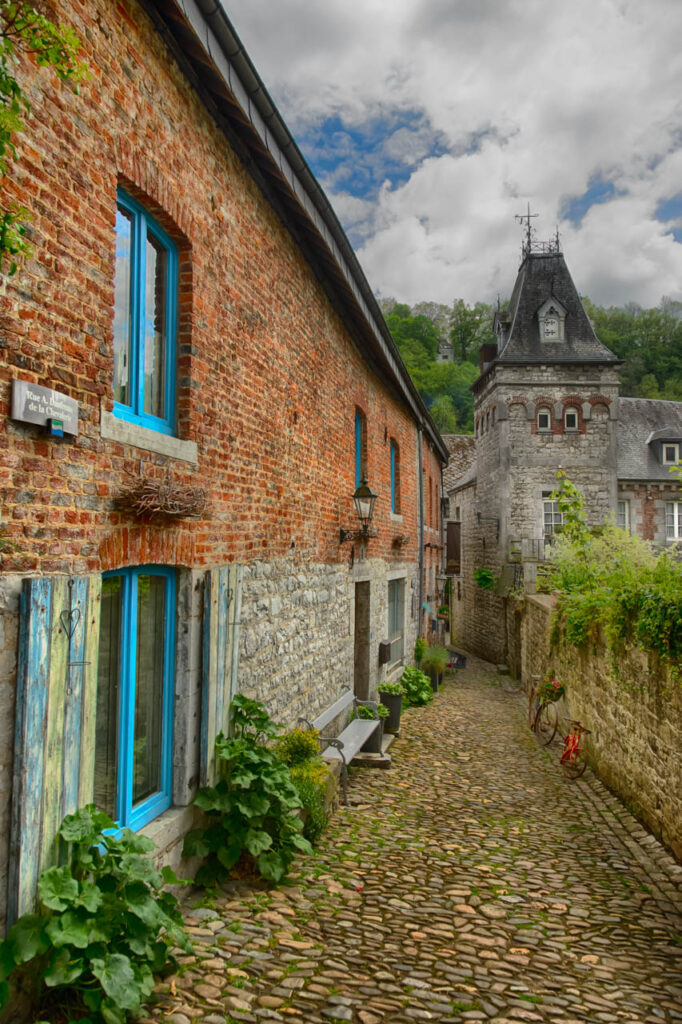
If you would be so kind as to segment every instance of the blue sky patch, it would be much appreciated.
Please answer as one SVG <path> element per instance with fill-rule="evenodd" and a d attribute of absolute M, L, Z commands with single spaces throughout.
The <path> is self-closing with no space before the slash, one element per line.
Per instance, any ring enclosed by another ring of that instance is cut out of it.
<path fill-rule="evenodd" d="M 434 129 L 422 111 L 411 110 L 389 112 L 360 124 L 346 125 L 341 117 L 334 116 L 308 128 L 297 140 L 314 173 L 326 187 L 335 191 L 342 191 L 360 199 L 371 200 L 376 197 L 382 184 L 388 180 L 392 189 L 408 181 L 416 167 L 425 159 L 442 155 L 448 151 L 444 137 Z"/>
<path fill-rule="evenodd" d="M 671 225 L 670 230 L 676 242 L 682 242 L 682 192 L 681 192 L 660 203 L 656 210 L 655 215 L 656 219 L 664 223 L 672 221 L 679 221 L 679 226 Z"/>
<path fill-rule="evenodd" d="M 614 197 L 623 193 L 617 191 L 613 183 L 600 178 L 592 179 L 585 193 L 581 196 L 575 196 L 564 199 L 561 208 L 560 217 L 577 225 L 580 224 L 585 215 L 593 205 L 606 202 Z"/>

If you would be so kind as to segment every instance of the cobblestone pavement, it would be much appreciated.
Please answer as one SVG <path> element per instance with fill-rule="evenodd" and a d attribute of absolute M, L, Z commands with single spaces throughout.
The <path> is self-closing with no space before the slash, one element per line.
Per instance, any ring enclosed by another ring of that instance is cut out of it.
<path fill-rule="evenodd" d="M 185 972 L 161 985 L 161 1001 L 152 1014 L 173 1024 L 302 1021 L 353 1021 L 361 1024 L 482 1021 L 505 1022 L 682 1022 L 682 870 L 589 772 L 578 782 L 565 781 L 558 766 L 558 749 L 541 750 L 525 725 L 525 702 L 514 684 L 485 663 L 471 658 L 469 667 L 452 678 L 429 707 L 404 714 L 402 735 L 392 748 L 392 770 L 351 772 L 351 807 L 339 809 L 313 857 L 302 859 L 286 887 L 269 890 L 238 882 L 187 912 L 197 958 L 186 958 Z"/>

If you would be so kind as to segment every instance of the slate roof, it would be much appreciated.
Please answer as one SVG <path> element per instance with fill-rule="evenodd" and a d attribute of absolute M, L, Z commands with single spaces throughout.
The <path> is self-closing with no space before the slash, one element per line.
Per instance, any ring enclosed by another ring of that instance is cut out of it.
<path fill-rule="evenodd" d="M 673 482 L 670 473 L 670 467 L 661 463 L 657 453 L 657 445 L 648 443 L 655 440 L 652 434 L 667 440 L 682 439 L 682 402 L 676 402 L 638 398 L 618 398 L 617 440 L 617 476 L 619 480 L 657 480 Z"/>
<path fill-rule="evenodd" d="M 473 465 L 475 458 L 475 435 L 442 435 L 446 447 L 449 453 L 449 462 L 443 473 L 443 487 L 446 494 L 450 491 L 468 469 Z"/>
<path fill-rule="evenodd" d="M 562 254 L 558 252 L 550 254 L 531 253 L 526 255 L 520 267 L 510 302 L 508 316 L 504 318 L 497 362 L 502 363 L 551 363 L 584 362 L 619 363 L 618 359 L 596 336 L 581 301 Z M 541 342 L 537 312 L 551 298 L 558 300 L 566 312 L 564 341 Z"/>

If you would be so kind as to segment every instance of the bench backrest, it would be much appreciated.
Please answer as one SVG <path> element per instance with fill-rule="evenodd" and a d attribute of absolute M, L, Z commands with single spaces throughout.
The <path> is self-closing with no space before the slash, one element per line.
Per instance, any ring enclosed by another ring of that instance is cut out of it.
<path fill-rule="evenodd" d="M 352 690 L 347 690 L 334 703 L 313 720 L 312 725 L 318 732 L 322 733 L 326 727 L 330 724 L 345 711 L 353 705 L 355 699 Z"/>

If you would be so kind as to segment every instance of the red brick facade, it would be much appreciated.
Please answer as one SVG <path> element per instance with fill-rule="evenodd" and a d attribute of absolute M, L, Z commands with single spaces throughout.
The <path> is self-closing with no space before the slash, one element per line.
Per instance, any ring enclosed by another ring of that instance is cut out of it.
<path fill-rule="evenodd" d="M 415 559 L 418 534 L 415 429 L 404 405 L 367 367 L 293 240 L 191 88 L 142 9 L 134 4 L 60 3 L 54 14 L 77 31 L 93 75 L 76 96 L 48 71 L 23 64 L 21 79 L 34 108 L 13 174 L 12 196 L 32 212 L 33 259 L 8 284 L 1 299 L 0 382 L 2 524 L 18 552 L 3 557 L 5 571 L 88 572 L 146 560 L 196 565 L 286 555 L 295 544 L 296 557 L 326 562 L 347 557 L 338 544 L 338 526 L 353 526 L 354 455 L 353 426 L 355 405 L 365 410 L 368 427 L 368 480 L 379 496 L 375 512 L 379 538 L 371 543 L 371 555 L 393 558 L 393 533 L 409 535 L 401 556 Z M 100 437 L 100 412 L 112 410 L 112 340 L 115 206 L 117 184 L 133 194 L 177 242 L 180 252 L 180 304 L 177 373 L 177 435 L 198 443 L 198 467 Z M 160 528 L 141 525 L 115 509 L 117 495 L 138 473 L 208 488 L 211 512 L 204 521 Z M 9 421 L 10 386 L 13 376 L 57 389 L 80 402 L 80 435 L 74 444 L 47 442 L 38 430 Z M 395 531 L 390 522 L 390 437 L 399 444 L 403 525 Z M 439 460 L 424 448 L 431 478 L 439 480 Z"/>

